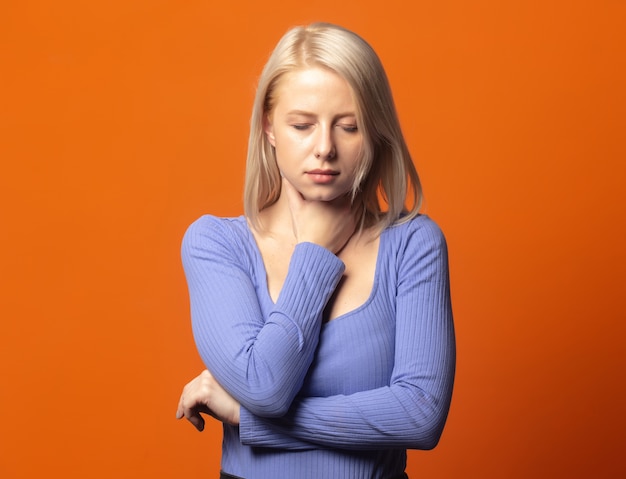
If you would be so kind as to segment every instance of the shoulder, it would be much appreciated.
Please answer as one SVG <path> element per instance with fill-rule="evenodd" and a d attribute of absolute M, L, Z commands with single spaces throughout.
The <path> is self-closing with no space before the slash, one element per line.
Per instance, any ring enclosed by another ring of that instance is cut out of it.
<path fill-rule="evenodd" d="M 193 222 L 187 229 L 185 235 L 193 237 L 200 236 L 209 236 L 217 234 L 234 234 L 241 233 L 243 229 L 247 228 L 247 222 L 243 216 L 235 217 L 220 217 L 208 214 L 200 217 Z"/>
<path fill-rule="evenodd" d="M 426 215 L 419 215 L 407 221 L 398 223 L 387 228 L 383 233 L 391 238 L 393 243 L 395 243 L 400 247 L 416 247 L 428 249 L 434 248 L 439 249 L 441 248 L 446 249 L 446 240 L 443 232 L 436 222 Z"/>
<path fill-rule="evenodd" d="M 428 280 L 446 276 L 448 267 L 448 254 L 446 240 L 441 228 L 431 219 L 425 215 L 420 215 L 408 221 L 391 226 L 383 232 L 386 251 L 388 260 L 394 263 L 396 270 L 401 277 L 413 278 L 413 280 L 423 279 Z"/>
<path fill-rule="evenodd" d="M 210 251 L 214 253 L 220 250 L 240 250 L 250 242 L 250 236 L 246 220 L 243 216 L 237 217 L 219 217 L 211 215 L 203 215 L 192 223 L 187 229 L 183 237 L 182 244 L 182 252 L 183 256 L 187 256 Z"/>

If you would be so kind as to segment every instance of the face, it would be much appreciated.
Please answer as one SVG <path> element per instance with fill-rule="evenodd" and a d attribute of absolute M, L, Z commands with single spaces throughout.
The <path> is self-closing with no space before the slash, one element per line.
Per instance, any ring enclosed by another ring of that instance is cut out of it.
<path fill-rule="evenodd" d="M 330 201 L 345 197 L 352 189 L 363 146 L 363 136 L 357 125 L 356 107 L 349 84 L 341 76 L 322 68 L 308 68 L 291 72 L 280 79 L 275 91 L 274 108 L 266 119 L 265 131 L 269 141 L 275 149 L 277 163 L 282 174 L 307 200 Z"/>

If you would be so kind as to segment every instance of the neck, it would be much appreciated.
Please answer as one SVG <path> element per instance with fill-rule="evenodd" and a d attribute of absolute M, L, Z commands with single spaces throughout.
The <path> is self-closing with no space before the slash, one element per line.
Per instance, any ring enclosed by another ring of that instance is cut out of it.
<path fill-rule="evenodd" d="M 259 214 L 260 226 L 261 230 L 260 233 L 269 235 L 275 237 L 281 237 L 295 240 L 289 206 L 286 195 L 281 194 L 276 202 L 264 209 Z"/>

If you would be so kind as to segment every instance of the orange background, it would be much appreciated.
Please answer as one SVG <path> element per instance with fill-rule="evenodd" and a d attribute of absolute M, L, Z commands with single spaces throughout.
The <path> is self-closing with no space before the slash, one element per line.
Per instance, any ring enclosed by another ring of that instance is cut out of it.
<path fill-rule="evenodd" d="M 240 215 L 247 127 L 256 78 L 271 48 L 289 26 L 321 19 L 345 25 L 363 35 L 376 48 L 388 70 L 405 132 L 426 189 L 426 210 L 443 228 L 449 240 L 454 307 L 458 337 L 458 375 L 449 422 L 437 450 L 409 453 L 409 472 L 412 477 L 446 478 L 613 477 L 626 474 L 625 354 L 626 284 L 624 180 L 626 153 L 626 4 L 621 1 L 464 1 L 258 2 L 197 0 L 31 1 L 9 0 L 0 6 L 0 477 L 134 478 L 217 477 L 221 434 L 214 422 L 203 435 L 173 417 L 181 386 L 202 369 L 191 335 L 186 287 L 179 259 L 179 243 L 186 226 L 201 214 Z"/>

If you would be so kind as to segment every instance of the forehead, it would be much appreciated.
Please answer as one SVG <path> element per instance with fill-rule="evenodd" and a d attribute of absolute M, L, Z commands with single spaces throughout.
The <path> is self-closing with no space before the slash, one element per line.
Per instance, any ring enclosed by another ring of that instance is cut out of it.
<path fill-rule="evenodd" d="M 293 109 L 307 111 L 338 109 L 356 113 L 356 105 L 352 89 L 345 79 L 333 71 L 324 68 L 314 67 L 291 71 L 283 75 L 278 82 L 274 94 L 274 98 L 276 109 Z"/>

